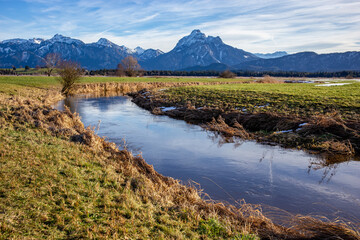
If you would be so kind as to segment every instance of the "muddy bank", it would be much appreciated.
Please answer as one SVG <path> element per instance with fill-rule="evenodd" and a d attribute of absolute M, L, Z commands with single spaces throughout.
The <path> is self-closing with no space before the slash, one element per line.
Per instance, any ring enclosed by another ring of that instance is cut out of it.
<path fill-rule="evenodd" d="M 225 137 L 237 136 L 246 139 L 254 139 L 260 142 L 274 143 L 279 144 L 284 147 L 303 149 L 309 150 L 315 153 L 326 153 L 332 155 L 354 156 L 360 154 L 360 123 L 356 121 L 344 121 L 338 114 L 316 115 L 309 118 L 302 118 L 295 116 L 282 116 L 278 114 L 269 112 L 261 113 L 246 113 L 236 110 L 224 110 L 219 108 L 195 107 L 190 104 L 177 104 L 173 105 L 165 99 L 157 97 L 156 92 L 144 89 L 138 92 L 134 92 L 129 94 L 137 105 L 150 111 L 154 114 L 161 115 L 166 115 L 173 118 L 184 120 L 190 123 L 198 124 L 209 130 L 220 132 Z"/>

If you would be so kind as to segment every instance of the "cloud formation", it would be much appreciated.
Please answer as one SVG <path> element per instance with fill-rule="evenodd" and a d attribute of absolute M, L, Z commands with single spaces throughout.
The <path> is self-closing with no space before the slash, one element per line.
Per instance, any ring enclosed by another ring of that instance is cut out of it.
<path fill-rule="evenodd" d="M 220 36 L 225 43 L 252 52 L 270 52 L 281 50 L 292 52 L 304 51 L 329 52 L 338 52 L 359 50 L 360 28 L 360 2 L 355 0 L 321 0 L 315 1 L 281 0 L 276 1 L 260 0 L 247 1 L 241 0 L 186 0 L 182 1 L 168 0 L 126 0 L 122 1 L 112 0 L 68 0 L 64 1 L 56 0 L 0 0 L 2 7 L 0 11 L 0 21 L 2 28 L 0 35 L 0 40 L 12 38 L 25 38 L 38 37 L 49 38 L 58 33 L 80 39 L 86 42 L 95 42 L 101 37 L 107 38 L 115 43 L 133 48 L 140 46 L 147 48 L 158 48 L 164 51 L 168 51 L 172 49 L 180 38 L 188 34 L 194 29 L 199 29 L 208 35 Z"/>

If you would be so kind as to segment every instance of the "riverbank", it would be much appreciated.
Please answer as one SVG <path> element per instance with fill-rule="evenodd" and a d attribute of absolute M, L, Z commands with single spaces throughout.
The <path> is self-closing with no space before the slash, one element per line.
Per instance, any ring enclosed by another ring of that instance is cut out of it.
<path fill-rule="evenodd" d="M 360 109 L 358 105 L 360 95 L 358 89 L 359 83 L 353 83 L 355 86 L 346 91 L 352 94 L 347 97 L 346 92 L 336 93 L 333 89 L 314 95 L 306 84 L 267 84 L 269 88 L 273 88 L 272 92 L 261 89 L 265 85 L 257 84 L 237 84 L 173 88 L 168 90 L 154 91 L 145 90 L 130 94 L 136 104 L 156 114 L 165 115 L 192 123 L 199 124 L 208 129 L 222 133 L 224 137 L 238 136 L 244 139 L 254 139 L 260 142 L 277 143 L 284 147 L 310 150 L 315 153 L 326 153 L 329 157 L 336 158 L 342 156 L 346 161 L 346 156 L 358 155 L 360 150 L 360 124 L 358 120 Z M 245 88 L 246 90 L 233 90 L 234 86 L 238 88 Z M 330 99 L 333 94 L 335 100 Z M 322 92 L 325 87 L 321 87 Z M 296 94 L 291 92 L 296 90 Z"/>
<path fill-rule="evenodd" d="M 258 209 L 245 203 L 239 208 L 203 200 L 197 189 L 180 185 L 176 180 L 160 175 L 139 156 L 132 156 L 130 152 L 123 150 L 99 137 L 90 129 L 84 127 L 78 116 L 68 111 L 61 112 L 53 109 L 49 106 L 61 98 L 57 89 L 26 87 L 9 83 L 8 88 L 1 88 L 0 99 L 0 136 L 2 148 L 0 149 L 1 177 L 0 200 L 1 238 L 122 238 L 213 239 L 225 238 L 234 239 L 254 239 L 258 238 L 270 239 L 326 239 L 336 236 L 345 239 L 357 239 L 358 235 L 344 225 L 332 223 L 324 223 L 311 218 L 299 217 L 293 219 L 292 228 L 285 228 L 276 225 L 264 217 Z"/>

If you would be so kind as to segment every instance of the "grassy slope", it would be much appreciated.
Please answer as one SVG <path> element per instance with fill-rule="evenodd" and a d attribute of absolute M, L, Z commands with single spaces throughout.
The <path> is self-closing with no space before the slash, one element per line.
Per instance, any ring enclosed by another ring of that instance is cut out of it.
<path fill-rule="evenodd" d="M 133 239 L 197 239 L 202 238 L 217 239 L 221 238 L 256 239 L 255 235 L 245 233 L 242 229 L 246 230 L 250 229 L 218 218 L 216 213 L 205 216 L 193 211 L 191 206 L 178 208 L 171 199 L 175 194 L 168 198 L 148 178 L 131 165 L 121 164 L 116 160 L 101 152 L 97 152 L 87 145 L 70 142 L 68 138 L 55 135 L 26 123 L 21 120 L 16 120 L 16 116 L 23 117 L 21 113 L 12 113 L 14 107 L 28 106 L 12 104 L 14 99 L 26 104 L 29 100 L 42 104 L 49 93 L 44 87 L 54 87 L 52 79 L 43 78 L 37 81 L 27 78 L 13 78 L 7 79 L 1 78 L 0 89 L 0 233 L 0 239 L 73 239 L 77 238 L 118 239 L 128 238 Z"/>
<path fill-rule="evenodd" d="M 0 216 L 1 228 L 0 239 L 13 238 L 18 239 L 27 237 L 36 239 L 45 238 L 121 238 L 125 237 L 138 238 L 199 238 L 202 234 L 215 237 L 230 237 L 224 226 L 214 219 L 208 221 L 192 219 L 185 212 L 183 216 L 176 212 L 164 211 L 162 206 L 143 199 L 134 191 L 126 185 L 127 176 L 117 173 L 111 165 L 105 164 L 105 160 L 90 151 L 84 146 L 76 144 L 45 134 L 38 130 L 27 127 L 16 130 L 11 127 L 0 129 L 0 141 L 2 145 L 0 152 Z"/>

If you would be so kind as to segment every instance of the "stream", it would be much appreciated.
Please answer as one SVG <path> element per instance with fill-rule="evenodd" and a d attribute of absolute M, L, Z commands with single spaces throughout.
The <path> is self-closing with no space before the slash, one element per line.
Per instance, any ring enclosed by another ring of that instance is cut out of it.
<path fill-rule="evenodd" d="M 360 222 L 360 161 L 353 160 L 334 164 L 326 164 L 326 160 L 318 155 L 312 155 L 303 151 L 287 149 L 234 138 L 225 140 L 213 132 L 206 131 L 197 125 L 192 125 L 180 120 L 172 119 L 166 116 L 156 116 L 132 103 L 130 98 L 125 96 L 105 97 L 85 97 L 78 96 L 68 98 L 58 103 L 57 109 L 62 110 L 66 104 L 71 111 L 79 113 L 85 126 L 93 126 L 97 134 L 116 144 L 122 149 L 125 145 L 134 155 L 141 154 L 147 162 L 152 165 L 157 172 L 180 180 L 185 184 L 199 185 L 211 199 L 227 202 L 235 205 L 242 199 L 251 204 L 261 204 L 266 216 L 277 219 L 292 214 L 318 215 L 327 217 L 331 220 L 338 218 L 354 222 Z"/>

